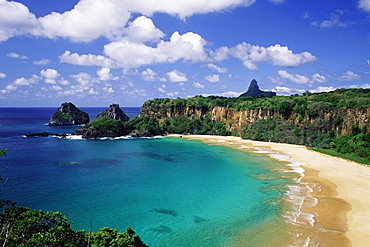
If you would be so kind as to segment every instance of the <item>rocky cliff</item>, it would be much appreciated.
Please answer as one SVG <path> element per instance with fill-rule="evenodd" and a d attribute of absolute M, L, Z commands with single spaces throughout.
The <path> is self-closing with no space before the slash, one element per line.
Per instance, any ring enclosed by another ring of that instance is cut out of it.
<path fill-rule="evenodd" d="M 163 108 L 159 109 L 158 108 L 144 105 L 141 109 L 140 116 L 147 116 L 156 118 L 160 124 L 166 119 L 170 120 L 176 117 L 183 116 L 192 119 L 199 117 L 211 116 L 212 121 L 226 123 L 226 129 L 234 133 L 239 134 L 248 129 L 261 120 L 265 120 L 272 119 L 284 124 L 292 124 L 298 128 L 305 129 L 313 128 L 316 131 L 327 133 L 331 132 L 336 136 L 350 134 L 354 124 L 366 130 L 368 134 L 370 131 L 370 106 L 365 106 L 349 108 L 341 108 L 335 111 L 331 110 L 326 111 L 322 110 L 315 111 L 314 114 L 306 114 L 303 116 L 291 111 L 289 116 L 284 115 L 276 109 L 259 108 L 238 110 L 230 108 L 217 106 L 210 108 L 203 107 L 199 108 L 192 106 L 172 106 L 168 107 L 164 110 Z"/>
<path fill-rule="evenodd" d="M 109 108 L 99 113 L 96 118 L 99 118 L 106 117 L 125 122 L 129 120 L 130 118 L 119 108 L 119 104 L 111 104 Z"/>
<path fill-rule="evenodd" d="M 71 125 L 75 125 L 86 124 L 90 122 L 89 116 L 87 113 L 77 108 L 73 103 L 70 103 L 64 102 L 58 109 L 50 118 L 49 124 L 48 125 L 52 126 Z"/>

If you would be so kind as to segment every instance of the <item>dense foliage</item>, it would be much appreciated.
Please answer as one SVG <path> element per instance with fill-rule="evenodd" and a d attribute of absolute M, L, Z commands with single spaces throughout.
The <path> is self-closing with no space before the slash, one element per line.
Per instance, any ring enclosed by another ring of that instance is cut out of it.
<path fill-rule="evenodd" d="M 362 162 L 370 162 L 370 149 L 369 130 L 364 126 L 353 125 L 349 134 L 338 136 L 340 130 L 345 119 L 338 113 L 342 110 L 370 105 L 370 89 L 338 89 L 332 92 L 324 93 L 314 93 L 306 92 L 301 95 L 266 97 L 257 98 L 253 97 L 245 97 L 231 98 L 211 96 L 207 97 L 197 96 L 187 99 L 155 99 L 145 102 L 143 106 L 144 113 L 154 118 L 152 122 L 161 120 L 159 126 L 164 132 L 175 133 L 238 135 L 247 139 L 298 144 L 330 150 L 339 154 L 346 154 L 346 157 L 362 157 Z M 237 110 L 252 109 L 268 109 L 280 114 L 282 118 L 274 117 L 260 119 L 249 126 L 245 126 L 233 134 L 227 130 L 225 123 L 214 123 L 208 115 L 216 106 Z M 169 111 L 177 112 L 178 116 L 167 118 L 165 113 Z M 321 116 L 330 113 L 332 117 L 325 119 Z M 215 126 L 221 126 L 220 131 L 215 131 Z M 201 116 L 194 114 L 196 111 L 201 112 Z"/>
<path fill-rule="evenodd" d="M 70 228 L 72 223 L 67 221 L 67 218 L 58 212 L 46 212 L 34 210 L 24 207 L 17 207 L 14 206 L 4 209 L 4 213 L 0 213 L 0 241 L 3 246 L 15 247 L 42 246 L 58 247 L 62 246 L 79 247 L 84 247 L 88 246 L 95 247 L 144 247 L 146 246 L 130 227 L 123 233 L 118 233 L 118 231 L 107 227 L 101 228 L 99 232 L 87 233 L 84 231 L 76 231 Z"/>
<path fill-rule="evenodd" d="M 144 103 L 143 107 L 149 106 L 161 109 L 171 108 L 169 107 L 193 106 L 198 109 L 204 108 L 209 109 L 218 106 L 230 108 L 239 110 L 244 109 L 250 109 L 261 108 L 274 109 L 278 110 L 280 104 L 284 101 L 291 103 L 291 106 L 294 107 L 302 113 L 311 111 L 311 113 L 316 110 L 345 108 L 370 105 L 370 89 L 338 89 L 332 92 L 322 93 L 314 93 L 306 92 L 301 95 L 286 96 L 264 97 L 259 98 L 249 97 L 242 97 L 232 98 L 213 96 L 205 97 L 201 96 L 197 96 L 187 99 L 172 99 L 166 98 L 149 100 Z"/>

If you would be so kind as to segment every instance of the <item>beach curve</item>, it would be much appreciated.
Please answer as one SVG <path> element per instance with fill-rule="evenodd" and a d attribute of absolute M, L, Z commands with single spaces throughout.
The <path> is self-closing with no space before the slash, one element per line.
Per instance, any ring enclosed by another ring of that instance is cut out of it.
<path fill-rule="evenodd" d="M 221 145 L 223 142 L 230 143 L 234 143 L 253 148 L 261 148 L 288 155 L 290 159 L 295 162 L 300 162 L 301 166 L 304 170 L 304 176 L 302 180 L 315 185 L 319 184 L 319 188 L 312 188 L 311 196 L 317 199 L 317 203 L 309 207 L 303 207 L 301 211 L 312 213 L 314 210 L 314 220 L 328 230 L 324 233 L 316 234 L 315 238 L 322 238 L 319 240 L 327 243 L 319 246 L 339 246 L 329 244 L 335 240 L 343 246 L 363 247 L 369 246 L 370 234 L 370 167 L 351 161 L 310 150 L 304 146 L 280 143 L 265 142 L 246 140 L 239 137 L 227 136 L 185 135 L 181 136 L 187 139 L 196 139 L 208 142 L 217 143 Z M 180 137 L 181 135 L 168 135 L 171 137 Z"/>

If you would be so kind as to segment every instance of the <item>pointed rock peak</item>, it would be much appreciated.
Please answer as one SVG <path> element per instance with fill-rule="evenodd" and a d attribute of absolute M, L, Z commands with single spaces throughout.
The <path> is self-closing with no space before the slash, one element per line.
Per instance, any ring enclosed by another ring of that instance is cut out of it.
<path fill-rule="evenodd" d="M 276 95 L 276 93 L 274 92 L 264 91 L 260 90 L 256 80 L 254 79 L 253 79 L 250 84 L 247 92 L 244 93 L 239 96 L 240 97 L 271 97 Z"/>
<path fill-rule="evenodd" d="M 107 117 L 114 119 L 123 121 L 125 122 L 129 120 L 129 117 L 119 108 L 119 104 L 111 104 L 109 108 L 99 113 L 96 118 Z"/>
<path fill-rule="evenodd" d="M 249 87 L 249 89 L 247 90 L 254 89 L 259 89 L 259 87 L 256 80 L 254 79 L 253 79 L 250 84 Z"/>

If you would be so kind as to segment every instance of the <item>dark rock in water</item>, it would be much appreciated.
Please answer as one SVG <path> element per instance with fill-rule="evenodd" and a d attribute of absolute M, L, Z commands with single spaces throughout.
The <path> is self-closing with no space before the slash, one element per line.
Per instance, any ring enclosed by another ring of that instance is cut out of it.
<path fill-rule="evenodd" d="M 64 138 L 68 135 L 66 133 L 60 134 L 55 134 L 46 132 L 42 132 L 40 133 L 35 133 L 26 135 L 26 137 L 46 137 L 53 136 L 62 137 Z"/>
<path fill-rule="evenodd" d="M 61 105 L 58 109 L 50 118 L 49 124 L 47 125 L 53 126 L 74 125 L 86 124 L 90 122 L 89 116 L 87 113 L 79 109 L 73 104 L 69 102 L 69 103 L 66 102 Z"/>
<path fill-rule="evenodd" d="M 104 137 L 114 138 L 120 136 L 122 136 L 122 134 L 113 132 L 113 131 L 106 129 L 107 130 L 97 129 L 93 126 L 86 126 L 78 129 L 72 134 L 77 135 L 82 135 L 82 138 L 91 139 L 99 138 Z"/>
<path fill-rule="evenodd" d="M 111 104 L 109 108 L 99 113 L 96 118 L 108 117 L 113 119 L 118 120 L 125 122 L 129 120 L 130 118 L 119 108 L 119 104 Z"/>
<path fill-rule="evenodd" d="M 276 94 L 275 92 L 265 91 L 260 90 L 256 80 L 254 78 L 251 82 L 247 92 L 244 93 L 239 96 L 240 97 L 271 97 L 276 96 Z"/>

